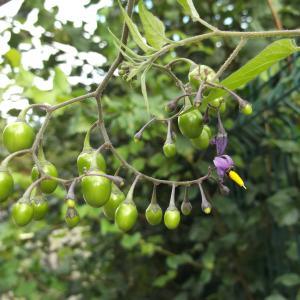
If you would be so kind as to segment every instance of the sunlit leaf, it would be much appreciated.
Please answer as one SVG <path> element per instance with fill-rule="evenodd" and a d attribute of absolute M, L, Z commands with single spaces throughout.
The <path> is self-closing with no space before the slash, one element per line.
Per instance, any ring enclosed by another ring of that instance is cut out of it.
<path fill-rule="evenodd" d="M 8 60 L 10 64 L 14 67 L 19 67 L 21 64 L 21 56 L 20 52 L 16 49 L 15 48 L 11 48 L 8 52 L 5 53 L 5 56 Z"/>
<path fill-rule="evenodd" d="M 152 52 L 156 50 L 147 44 L 142 36 L 139 31 L 137 27 L 132 21 L 130 17 L 129 17 L 127 13 L 124 9 L 119 1 L 120 8 L 125 21 L 134 40 L 139 47 L 145 52 Z"/>
<path fill-rule="evenodd" d="M 69 94 L 71 91 L 70 85 L 66 76 L 63 72 L 59 67 L 55 67 L 54 72 L 55 70 L 55 74 L 53 80 L 53 86 L 55 90 L 60 92 L 64 94 Z"/>
<path fill-rule="evenodd" d="M 157 49 L 160 49 L 166 42 L 168 40 L 165 35 L 165 27 L 162 21 L 161 21 L 155 16 L 145 8 L 143 1 L 144 0 L 140 0 L 138 5 L 139 9 L 139 15 L 144 29 L 147 42 L 152 46 Z"/>

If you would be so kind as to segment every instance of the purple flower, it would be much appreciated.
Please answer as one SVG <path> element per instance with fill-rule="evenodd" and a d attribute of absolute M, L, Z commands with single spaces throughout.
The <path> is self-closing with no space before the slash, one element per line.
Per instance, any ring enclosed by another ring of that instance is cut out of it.
<path fill-rule="evenodd" d="M 220 178 L 223 178 L 227 170 L 233 167 L 234 165 L 234 163 L 231 157 L 227 155 L 222 155 L 220 156 L 216 156 L 213 161 L 214 164 L 217 170 L 217 173 Z"/>
<path fill-rule="evenodd" d="M 219 156 L 223 155 L 227 146 L 228 141 L 227 134 L 225 133 L 218 133 L 216 137 L 215 136 L 211 143 L 216 145 L 216 147 L 217 155 Z"/>

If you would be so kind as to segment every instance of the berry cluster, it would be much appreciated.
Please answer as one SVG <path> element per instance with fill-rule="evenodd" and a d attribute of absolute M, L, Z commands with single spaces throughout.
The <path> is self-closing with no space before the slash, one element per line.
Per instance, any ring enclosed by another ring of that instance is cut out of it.
<path fill-rule="evenodd" d="M 53 193 L 61 181 L 68 189 L 66 199 L 67 209 L 65 219 L 69 227 L 74 227 L 81 220 L 76 208 L 75 189 L 76 184 L 80 182 L 83 197 L 86 203 L 94 208 L 102 208 L 104 214 L 109 220 L 114 220 L 119 228 L 124 231 L 130 230 L 136 222 L 138 215 L 137 208 L 133 200 L 134 189 L 139 179 L 149 179 L 154 185 L 151 201 L 145 213 L 146 218 L 149 224 L 154 225 L 161 223 L 163 217 L 167 229 L 176 229 L 180 222 L 180 213 L 175 204 L 175 191 L 177 186 L 185 186 L 185 195 L 181 207 L 181 212 L 185 215 L 189 215 L 192 207 L 188 199 L 188 187 L 193 184 L 198 184 L 201 195 L 203 212 L 207 214 L 211 213 L 211 204 L 207 200 L 202 185 L 203 180 L 210 178 L 211 169 L 207 176 L 191 181 L 180 182 L 164 181 L 147 176 L 135 170 L 136 176 L 126 196 L 119 190 L 123 183 L 122 178 L 116 175 L 113 176 L 106 174 L 106 162 L 100 150 L 109 148 L 125 166 L 129 164 L 117 155 L 107 136 L 105 143 L 97 149 L 92 148 L 90 144 L 90 134 L 92 129 L 100 124 L 99 122 L 93 124 L 86 134 L 83 149 L 77 159 L 78 177 L 71 180 L 64 180 L 58 177 L 58 172 L 55 166 L 45 158 L 41 142 L 37 137 L 32 127 L 26 122 L 25 117 L 29 108 L 25 108 L 20 114 L 16 122 L 7 125 L 3 132 L 3 144 L 11 154 L 1 163 L 0 172 L 0 201 L 6 201 L 13 192 L 14 182 L 8 168 L 8 164 L 11 158 L 17 155 L 32 152 L 35 164 L 32 169 L 31 176 L 33 181 L 19 201 L 12 206 L 12 217 L 17 225 L 23 226 L 29 223 L 32 219 L 37 220 L 43 219 L 49 208 L 45 195 Z M 225 88 L 219 85 L 215 72 L 207 66 L 201 65 L 195 67 L 190 71 L 188 89 L 190 93 L 179 97 L 168 103 L 167 108 L 173 110 L 179 106 L 179 100 L 184 98 L 184 103 L 176 114 L 163 121 L 168 123 L 168 134 L 162 150 L 167 158 L 173 158 L 176 154 L 176 146 L 172 129 L 172 120 L 177 118 L 180 132 L 198 149 L 205 150 L 212 144 L 216 146 L 217 155 L 213 161 L 218 177 L 218 181 L 221 192 L 228 193 L 229 189 L 223 184 L 223 180 L 226 175 L 240 186 L 245 187 L 243 181 L 233 169 L 234 163 L 230 156 L 224 154 L 227 144 L 227 135 L 222 124 L 220 115 L 225 109 L 225 100 L 221 98 L 216 99 L 209 103 L 203 117 L 201 110 L 202 100 L 205 96 L 205 92 L 212 88 Z M 169 205 L 163 216 L 162 208 L 157 204 L 156 187 L 162 182 L 172 186 L 172 190 Z M 229 91 L 232 96 L 238 101 L 241 111 L 245 114 L 252 114 L 252 109 L 251 105 L 234 93 Z M 217 113 L 218 125 L 218 132 L 214 137 L 208 124 L 210 111 Z M 138 139 L 142 138 L 142 133 L 155 118 L 143 127 L 134 137 Z M 120 73 L 124 76 L 128 67 L 121 64 Z M 49 110 L 48 105 L 41 105 L 45 110 Z M 190 99 L 191 95 L 195 96 L 194 103 Z M 102 127 L 102 134 L 106 134 L 105 127 Z"/>

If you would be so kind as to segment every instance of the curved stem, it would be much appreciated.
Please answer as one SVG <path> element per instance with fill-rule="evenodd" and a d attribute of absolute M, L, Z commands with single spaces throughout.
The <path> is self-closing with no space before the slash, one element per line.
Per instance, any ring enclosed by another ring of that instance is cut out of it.
<path fill-rule="evenodd" d="M 9 155 L 2 161 L 0 166 L 3 168 L 7 168 L 8 164 L 10 161 L 12 159 L 17 156 L 22 155 L 29 153 L 33 152 L 32 151 L 31 149 L 24 149 L 26 150 L 22 150 L 12 153 Z"/>
<path fill-rule="evenodd" d="M 71 184 L 69 188 L 67 193 L 66 198 L 67 199 L 75 200 L 76 199 L 75 194 L 75 188 L 77 183 L 77 179 L 74 179 Z"/>
<path fill-rule="evenodd" d="M 214 82 L 215 80 L 219 78 L 232 62 L 236 57 L 241 50 L 245 45 L 246 44 L 248 39 L 243 37 L 240 40 L 240 41 L 234 50 L 230 55 L 226 61 L 224 63 L 217 72 L 215 76 L 212 81 Z"/>
<path fill-rule="evenodd" d="M 33 189 L 38 186 L 38 185 L 41 181 L 45 179 L 45 177 L 42 177 L 40 178 L 34 182 L 26 189 L 25 193 L 24 193 L 22 198 L 26 198 L 24 199 L 30 201 L 30 196 Z"/>
<path fill-rule="evenodd" d="M 134 190 L 139 179 L 140 179 L 140 175 L 138 173 L 135 178 L 127 194 L 125 201 L 127 203 L 133 202 L 133 196 Z"/>
<path fill-rule="evenodd" d="M 149 176 L 137 170 L 130 164 L 120 156 L 115 148 L 111 144 L 110 149 L 114 155 L 127 169 L 131 170 L 134 174 L 139 175 L 140 175 L 142 179 L 144 179 L 153 183 L 160 184 L 171 185 L 175 184 L 177 186 L 187 186 L 195 184 L 199 184 L 199 182 L 202 182 L 210 178 L 211 174 L 211 170 L 209 167 L 208 173 L 205 175 L 196 179 L 187 181 L 176 181 L 159 179 Z"/>

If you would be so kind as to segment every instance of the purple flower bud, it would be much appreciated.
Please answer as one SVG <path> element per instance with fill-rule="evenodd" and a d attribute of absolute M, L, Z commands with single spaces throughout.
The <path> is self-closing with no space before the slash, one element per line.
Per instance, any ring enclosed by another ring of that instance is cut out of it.
<path fill-rule="evenodd" d="M 221 119 L 219 111 L 218 113 L 218 132 L 216 136 L 212 141 L 211 143 L 216 145 L 216 148 L 217 156 L 219 156 L 223 155 L 226 149 L 228 141 L 227 134 L 224 128 Z"/>
<path fill-rule="evenodd" d="M 214 164 L 217 170 L 217 173 L 220 178 L 223 178 L 227 170 L 233 167 L 234 165 L 234 163 L 231 157 L 227 155 L 222 155 L 220 156 L 216 156 L 213 161 Z"/>
<path fill-rule="evenodd" d="M 219 187 L 220 191 L 221 194 L 226 196 L 227 195 L 230 193 L 230 189 L 228 187 L 221 183 L 219 183 Z"/>
<path fill-rule="evenodd" d="M 226 131 L 225 133 L 218 133 L 216 137 L 214 139 L 212 143 L 216 145 L 217 156 L 219 156 L 223 155 L 227 146 L 228 140 Z"/>

